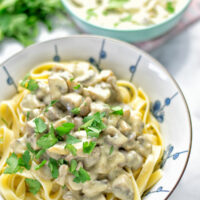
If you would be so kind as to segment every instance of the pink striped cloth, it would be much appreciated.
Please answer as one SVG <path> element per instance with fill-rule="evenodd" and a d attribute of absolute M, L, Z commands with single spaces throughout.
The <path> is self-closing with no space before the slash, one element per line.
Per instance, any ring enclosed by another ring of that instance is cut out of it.
<path fill-rule="evenodd" d="M 160 37 L 153 40 L 146 42 L 134 44 L 137 46 L 142 49 L 146 51 L 150 51 L 154 49 L 155 49 L 163 44 L 186 29 L 193 24 L 199 20 L 200 20 L 200 0 L 192 0 L 192 1 L 189 7 L 185 13 L 181 21 L 171 30 L 167 33 Z"/>

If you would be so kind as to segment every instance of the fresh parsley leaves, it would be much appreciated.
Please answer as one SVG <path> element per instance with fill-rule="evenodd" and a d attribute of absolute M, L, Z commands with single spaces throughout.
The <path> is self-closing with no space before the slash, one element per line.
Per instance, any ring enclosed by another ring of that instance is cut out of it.
<path fill-rule="evenodd" d="M 60 136 L 64 136 L 64 135 L 69 133 L 75 126 L 73 123 L 63 123 L 62 126 L 57 127 L 56 130 L 57 134 Z"/>
<path fill-rule="evenodd" d="M 39 165 L 35 166 L 35 170 L 39 170 L 41 168 L 46 164 L 47 160 L 43 160 Z"/>
<path fill-rule="evenodd" d="M 32 179 L 26 178 L 25 181 L 28 187 L 29 191 L 35 195 L 38 193 L 41 187 L 41 185 L 39 181 Z"/>
<path fill-rule="evenodd" d="M 41 156 L 45 153 L 45 149 L 41 149 L 41 150 L 35 152 L 35 157 L 36 159 L 40 159 Z"/>
<path fill-rule="evenodd" d="M 175 11 L 175 9 L 172 2 L 170 1 L 168 2 L 167 2 L 166 6 L 166 10 L 170 13 L 174 13 Z"/>
<path fill-rule="evenodd" d="M 9 166 L 5 169 L 4 174 L 13 174 L 18 172 L 19 171 L 23 170 L 23 168 L 27 168 L 25 169 L 30 170 L 31 167 L 30 162 L 31 159 L 30 154 L 28 150 L 26 150 L 22 156 L 21 158 L 18 158 L 16 154 L 14 153 L 11 154 L 9 158 L 8 158 L 6 162 L 8 165 Z"/>
<path fill-rule="evenodd" d="M 110 148 L 109 155 L 111 155 L 113 153 L 114 147 L 115 146 L 111 146 Z"/>
<path fill-rule="evenodd" d="M 59 175 L 59 170 L 58 169 L 59 165 L 57 161 L 58 160 L 56 160 L 52 158 L 50 158 L 48 165 L 49 167 L 53 178 L 57 178 Z"/>
<path fill-rule="evenodd" d="M 55 100 L 51 101 L 49 105 L 45 108 L 44 112 L 48 112 L 49 108 L 51 107 L 58 102 L 58 100 Z"/>
<path fill-rule="evenodd" d="M 22 81 L 20 85 L 25 88 L 33 92 L 37 90 L 39 87 L 37 82 L 33 79 L 31 79 L 30 74 L 27 74 Z"/>
<path fill-rule="evenodd" d="M 37 144 L 39 147 L 43 149 L 47 149 L 51 147 L 57 143 L 58 141 L 59 140 L 55 137 L 54 133 L 54 129 L 52 124 L 49 132 L 49 133 L 46 134 L 42 136 L 37 140 Z"/>
<path fill-rule="evenodd" d="M 70 165 L 70 172 L 73 173 L 76 171 L 77 165 L 78 165 L 76 160 L 72 159 L 74 160 L 71 160 Z"/>
<path fill-rule="evenodd" d="M 96 137 L 98 138 L 100 134 L 106 127 L 102 120 L 102 117 L 106 116 L 105 115 L 105 113 L 102 113 L 98 112 L 93 115 L 89 116 L 88 116 L 83 119 L 84 124 L 79 128 L 81 128 L 86 130 L 88 136 L 92 137 Z"/>
<path fill-rule="evenodd" d="M 73 108 L 71 111 L 72 113 L 76 115 L 80 113 L 80 108 L 78 106 L 77 108 Z"/>
<path fill-rule="evenodd" d="M 30 111 L 28 111 L 26 115 L 27 122 L 29 120 L 30 116 Z"/>
<path fill-rule="evenodd" d="M 70 151 L 73 156 L 76 156 L 77 150 L 72 144 L 67 144 L 65 147 L 66 149 Z"/>
<path fill-rule="evenodd" d="M 80 88 L 80 84 L 79 84 L 73 87 L 75 88 L 73 89 L 78 90 Z"/>
<path fill-rule="evenodd" d="M 67 135 L 67 138 L 66 143 L 69 144 L 75 144 L 81 142 L 81 140 L 80 140 L 75 137 L 71 135 Z"/>
<path fill-rule="evenodd" d="M 95 147 L 96 146 L 96 142 L 91 141 L 89 142 L 84 142 L 83 145 L 83 152 L 88 154 L 92 154 L 91 153 Z"/>
<path fill-rule="evenodd" d="M 74 173 L 75 177 L 73 180 L 74 182 L 79 183 L 83 183 L 92 179 L 90 177 L 86 170 L 84 170 L 81 166 L 80 168 L 77 172 L 76 170 L 77 173 Z"/>
<path fill-rule="evenodd" d="M 112 114 L 117 115 L 123 115 L 123 110 L 120 106 L 116 106 L 111 108 L 112 112 Z"/>
<path fill-rule="evenodd" d="M 37 133 L 43 133 L 47 128 L 47 126 L 41 118 L 36 118 L 34 121 L 36 126 L 35 131 Z"/>

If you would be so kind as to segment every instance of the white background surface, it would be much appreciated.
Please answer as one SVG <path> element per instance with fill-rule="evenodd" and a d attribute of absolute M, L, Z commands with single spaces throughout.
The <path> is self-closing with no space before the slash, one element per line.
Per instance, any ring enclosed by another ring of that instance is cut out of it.
<path fill-rule="evenodd" d="M 187 30 L 186 30 L 181 34 L 172 39 L 161 47 L 151 52 L 151 55 L 161 62 L 175 78 L 182 90 L 185 96 L 188 103 L 192 118 L 193 126 L 193 140 L 192 151 L 188 166 L 184 175 L 181 181 L 176 189 L 169 199 L 170 200 L 200 200 L 200 132 L 200 22 L 198 22 Z M 65 20 L 66 21 L 57 23 L 57 28 L 53 32 L 49 33 L 42 26 L 37 42 L 79 33 L 75 29 L 71 24 L 71 23 Z M 0 44 L 0 64 L 6 59 L 23 48 L 20 44 L 13 40 L 9 39 Z"/>

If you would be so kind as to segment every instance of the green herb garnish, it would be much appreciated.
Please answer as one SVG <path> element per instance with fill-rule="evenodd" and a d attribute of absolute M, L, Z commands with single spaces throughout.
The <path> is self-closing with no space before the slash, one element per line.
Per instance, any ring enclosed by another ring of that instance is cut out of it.
<path fill-rule="evenodd" d="M 81 140 L 80 140 L 75 137 L 71 135 L 67 135 L 67 138 L 66 143 L 69 144 L 75 144 L 81 142 Z"/>
<path fill-rule="evenodd" d="M 28 121 L 30 117 L 30 111 L 28 111 L 26 116 L 27 120 Z"/>
<path fill-rule="evenodd" d="M 39 181 L 32 179 L 26 178 L 25 181 L 29 189 L 29 191 L 35 195 L 39 192 L 41 185 Z"/>
<path fill-rule="evenodd" d="M 59 136 L 63 136 L 67 134 L 73 129 L 75 125 L 72 123 L 63 123 L 62 126 L 60 126 L 56 128 L 56 132 L 57 132 Z"/>
<path fill-rule="evenodd" d="M 27 149 L 22 156 L 23 157 L 19 158 L 18 163 L 20 167 L 24 167 L 28 170 L 30 170 L 31 166 L 29 163 L 31 159 L 30 153 Z"/>
<path fill-rule="evenodd" d="M 49 105 L 45 108 L 44 112 L 48 112 L 49 108 L 51 107 L 58 102 L 58 100 L 55 100 L 51 101 Z"/>
<path fill-rule="evenodd" d="M 72 144 L 68 144 L 64 147 L 69 150 L 73 156 L 76 156 L 77 150 Z"/>
<path fill-rule="evenodd" d="M 89 20 L 93 17 L 97 17 L 97 13 L 96 15 L 95 10 L 94 8 L 91 8 L 86 11 L 87 13 L 86 21 L 87 20 Z"/>
<path fill-rule="evenodd" d="M 74 160 L 71 160 L 70 165 L 70 172 L 73 173 L 76 171 L 77 165 L 78 165 L 76 160 L 72 159 Z"/>
<path fill-rule="evenodd" d="M 77 90 L 80 88 L 80 84 L 77 85 L 73 87 L 76 91 Z"/>
<path fill-rule="evenodd" d="M 95 147 L 96 146 L 96 142 L 90 141 L 92 142 L 84 142 L 83 145 L 83 152 L 88 154 L 92 154 L 91 153 Z"/>
<path fill-rule="evenodd" d="M 47 126 L 41 118 L 36 118 L 34 121 L 36 126 L 35 131 L 37 133 L 43 133 L 47 128 Z"/>
<path fill-rule="evenodd" d="M 45 153 L 45 149 L 42 149 L 38 151 L 35 153 L 35 158 L 38 159 Z"/>
<path fill-rule="evenodd" d="M 167 2 L 166 7 L 167 11 L 170 13 L 174 13 L 175 11 L 175 9 L 172 2 L 170 1 L 171 2 Z"/>
<path fill-rule="evenodd" d="M 10 157 L 6 160 L 6 162 L 8 165 L 9 166 L 5 169 L 4 174 L 12 174 L 17 173 L 20 169 L 20 168 L 17 155 L 14 153 L 12 153 Z"/>
<path fill-rule="evenodd" d="M 52 158 L 50 158 L 48 165 L 49 167 L 53 178 L 57 178 L 59 176 L 59 172 L 58 169 L 59 165 L 57 161 L 58 160 L 56 160 Z"/>
<path fill-rule="evenodd" d="M 47 149 L 55 145 L 58 141 L 59 140 L 55 137 L 54 132 L 54 130 L 53 125 L 51 125 L 50 132 L 44 135 L 37 140 L 37 144 L 40 148 L 45 149 Z"/>
<path fill-rule="evenodd" d="M 112 114 L 117 115 L 123 115 L 123 109 L 119 106 L 115 106 L 117 107 L 112 107 L 111 110 L 113 111 Z"/>
<path fill-rule="evenodd" d="M 81 166 L 80 168 L 75 175 L 76 176 L 73 180 L 74 182 L 78 183 L 82 182 L 80 183 L 83 183 L 87 181 L 91 180 L 90 176 L 89 175 L 86 170 L 84 170 Z"/>
<path fill-rule="evenodd" d="M 43 160 L 39 165 L 35 166 L 35 170 L 39 170 L 41 168 L 46 164 L 47 160 Z"/>
<path fill-rule="evenodd" d="M 71 111 L 72 113 L 76 115 L 80 113 L 80 108 L 78 106 L 77 108 L 73 108 Z"/>
<path fill-rule="evenodd" d="M 20 84 L 21 86 L 33 92 L 37 90 L 39 87 L 37 82 L 33 79 L 31 79 L 30 74 L 27 74 L 24 78 Z"/>

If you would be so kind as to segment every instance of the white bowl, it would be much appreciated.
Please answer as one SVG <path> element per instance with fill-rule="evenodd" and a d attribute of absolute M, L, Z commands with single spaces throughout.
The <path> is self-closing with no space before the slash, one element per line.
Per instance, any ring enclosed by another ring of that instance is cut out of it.
<path fill-rule="evenodd" d="M 35 66 L 43 62 L 52 61 L 60 61 L 80 59 L 83 60 L 88 60 L 100 68 L 111 68 L 117 76 L 121 78 L 133 81 L 136 86 L 142 87 L 147 93 L 152 103 L 152 114 L 160 121 L 162 133 L 165 141 L 166 149 L 166 153 L 163 160 L 163 167 L 164 175 L 162 179 L 144 196 L 143 200 L 163 200 L 168 198 L 175 188 L 180 180 L 185 170 L 189 157 L 191 148 L 192 134 L 190 114 L 184 97 L 180 89 L 175 81 L 163 66 L 154 59 L 144 52 L 129 44 L 112 39 L 96 36 L 70 36 L 33 45 L 16 54 L 6 61 L 0 67 L 0 100 L 7 99 L 13 96 L 16 92 L 16 84 L 23 76 Z"/>

